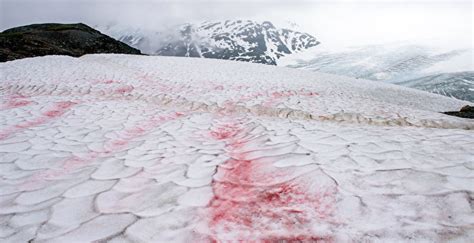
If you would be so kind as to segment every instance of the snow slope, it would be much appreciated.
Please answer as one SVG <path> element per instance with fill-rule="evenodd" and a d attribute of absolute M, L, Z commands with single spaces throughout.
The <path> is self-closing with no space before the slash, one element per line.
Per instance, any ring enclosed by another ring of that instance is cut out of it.
<path fill-rule="evenodd" d="M 455 110 L 470 103 L 407 88 L 365 80 L 264 65 L 205 59 L 117 55 L 87 55 L 80 58 L 58 56 L 24 59 L 0 64 L 1 127 L 0 134 L 0 238 L 2 242 L 88 242 L 92 241 L 125 242 L 222 242 L 234 240 L 267 242 L 280 241 L 327 242 L 354 241 L 451 241 L 466 242 L 474 237 L 472 202 L 474 188 L 473 161 L 474 123 L 470 120 L 444 115 L 438 111 Z"/>

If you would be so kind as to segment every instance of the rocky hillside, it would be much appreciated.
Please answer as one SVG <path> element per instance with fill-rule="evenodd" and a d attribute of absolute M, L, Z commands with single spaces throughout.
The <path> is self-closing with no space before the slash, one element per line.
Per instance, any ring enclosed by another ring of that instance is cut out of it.
<path fill-rule="evenodd" d="M 160 32 L 151 32 L 147 33 L 139 29 L 129 29 L 116 26 L 99 27 L 103 32 L 108 34 L 119 40 L 139 49 L 148 54 L 167 56 L 178 56 L 197 57 L 221 59 L 234 60 L 276 65 L 276 60 L 281 57 L 289 54 L 296 53 L 319 44 L 316 38 L 306 33 L 275 27 L 271 22 L 266 22 L 260 23 L 248 20 L 241 20 L 231 21 L 212 22 L 206 22 L 199 24 L 187 24 L 179 26 L 174 29 Z"/>
<path fill-rule="evenodd" d="M 136 54 L 141 54 L 140 51 L 101 33 L 98 31 L 84 24 L 37 24 L 13 28 L 4 31 L 0 33 L 0 61 L 3 62 L 28 57 L 51 55 L 67 55 L 77 57 L 85 54 L 100 53 L 113 53 Z"/>

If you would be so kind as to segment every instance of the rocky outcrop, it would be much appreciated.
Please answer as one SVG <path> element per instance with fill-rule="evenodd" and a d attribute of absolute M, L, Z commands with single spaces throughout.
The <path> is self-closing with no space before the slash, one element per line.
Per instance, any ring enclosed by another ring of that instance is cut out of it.
<path fill-rule="evenodd" d="M 456 111 L 444 112 L 444 114 L 465 118 L 474 119 L 474 106 L 472 106 L 466 105 L 459 110 L 461 111 Z"/>
<path fill-rule="evenodd" d="M 139 50 L 131 47 L 126 44 L 116 40 L 84 24 L 81 23 L 77 24 L 37 24 L 13 28 L 4 31 L 0 33 L 0 61 L 3 62 L 22 58 L 49 55 L 67 55 L 77 57 L 81 56 L 85 54 L 104 53 L 142 54 Z"/>

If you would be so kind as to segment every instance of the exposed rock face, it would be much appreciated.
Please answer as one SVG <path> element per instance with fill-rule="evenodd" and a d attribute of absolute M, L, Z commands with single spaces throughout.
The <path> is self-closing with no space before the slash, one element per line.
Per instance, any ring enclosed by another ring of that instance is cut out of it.
<path fill-rule="evenodd" d="M 461 111 L 458 111 L 444 112 L 444 114 L 461 117 L 464 118 L 474 119 L 474 106 L 472 106 L 466 105 L 459 110 Z"/>
<path fill-rule="evenodd" d="M 162 32 L 144 33 L 139 29 L 123 29 L 119 26 L 108 26 L 100 29 L 117 39 L 141 50 L 145 53 L 153 55 L 197 57 L 208 58 L 233 60 L 276 65 L 276 60 L 283 56 L 303 51 L 320 43 L 316 38 L 308 34 L 288 29 L 278 28 L 271 23 L 267 21 L 260 23 L 248 20 L 237 20 L 233 21 L 227 20 L 228 21 L 210 22 L 206 22 L 199 24 L 186 24 L 173 29 Z"/>
<path fill-rule="evenodd" d="M 140 51 L 110 37 L 84 24 L 37 24 L 13 28 L 4 31 L 0 33 L 0 61 L 3 62 L 28 57 L 51 55 L 67 55 L 77 57 L 85 54 L 100 53 L 142 54 Z"/>

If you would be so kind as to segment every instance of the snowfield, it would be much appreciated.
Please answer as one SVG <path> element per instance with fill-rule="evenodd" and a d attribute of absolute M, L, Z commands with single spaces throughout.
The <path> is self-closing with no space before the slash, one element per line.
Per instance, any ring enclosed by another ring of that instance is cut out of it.
<path fill-rule="evenodd" d="M 0 241 L 5 242 L 199 242 L 296 242 L 470 242 L 474 237 L 473 193 L 474 189 L 474 121 L 445 115 L 439 111 L 457 110 L 471 103 L 398 86 L 365 80 L 257 64 L 207 59 L 118 55 L 87 55 L 80 58 L 53 56 L 24 59 L 0 64 Z"/>
<path fill-rule="evenodd" d="M 373 45 L 345 47 L 327 45 L 323 44 L 305 51 L 278 59 L 278 65 L 308 70 L 379 81 L 396 84 L 468 101 L 474 102 L 474 50 L 471 45 L 467 48 L 455 48 L 452 44 L 448 45 L 434 42 L 427 44 L 403 42 L 380 45 Z"/>

